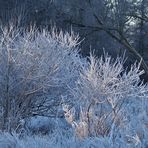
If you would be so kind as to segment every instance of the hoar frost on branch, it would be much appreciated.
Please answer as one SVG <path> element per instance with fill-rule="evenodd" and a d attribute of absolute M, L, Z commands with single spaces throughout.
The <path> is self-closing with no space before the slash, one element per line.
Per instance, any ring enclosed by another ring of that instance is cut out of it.
<path fill-rule="evenodd" d="M 146 125 L 147 121 L 140 118 L 147 118 L 147 105 L 143 103 L 143 101 L 147 102 L 147 97 L 148 87 L 141 82 L 140 77 L 144 71 L 139 70 L 140 66 L 138 63 L 133 64 L 128 72 L 123 66 L 125 61 L 124 58 L 113 59 L 108 55 L 106 54 L 98 59 L 92 53 L 88 59 L 89 63 L 87 67 L 82 68 L 80 75 L 76 83 L 76 87 L 72 90 L 73 99 L 77 101 L 76 105 L 71 108 L 70 106 L 64 105 L 63 108 L 65 111 L 65 117 L 68 122 L 73 125 L 74 130 L 77 136 L 81 139 L 88 137 L 105 136 L 110 137 L 110 141 L 120 140 L 125 138 L 129 139 L 130 135 L 134 140 L 134 136 L 138 137 L 141 141 L 147 138 L 147 134 L 145 131 L 139 131 L 139 128 L 143 129 L 144 125 L 147 130 Z M 138 110 L 138 113 L 133 112 L 133 110 Z M 131 143 L 136 143 L 138 142 L 133 140 Z M 136 127 L 137 123 L 139 127 Z M 131 129 L 128 129 L 129 125 Z M 139 125 L 138 121 L 141 123 Z M 125 130 L 127 132 L 122 132 Z M 121 139 L 118 137 L 122 137 Z"/>

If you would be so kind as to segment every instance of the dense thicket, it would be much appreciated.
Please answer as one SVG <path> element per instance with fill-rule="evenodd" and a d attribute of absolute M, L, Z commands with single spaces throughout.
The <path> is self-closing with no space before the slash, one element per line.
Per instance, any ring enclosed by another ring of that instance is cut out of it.
<path fill-rule="evenodd" d="M 0 147 L 26 147 L 29 145 L 40 147 L 69 147 L 71 144 L 74 148 L 79 147 L 91 147 L 91 145 L 97 146 L 99 144 L 101 148 L 106 145 L 106 147 L 128 147 L 132 146 L 143 147 L 147 146 L 147 139 L 148 135 L 147 128 L 147 120 L 148 108 L 147 103 L 148 87 L 140 81 L 140 76 L 145 72 L 140 70 L 140 63 L 136 63 L 130 67 L 130 70 L 125 69 L 123 65 L 125 60 L 122 58 L 113 59 L 107 54 L 99 58 L 95 57 L 91 52 L 90 57 L 84 58 L 79 55 L 79 37 L 73 33 L 64 33 L 55 29 L 50 32 L 46 30 L 39 31 L 33 28 L 28 31 L 17 28 L 13 26 L 9 26 L 9 28 L 1 28 L 2 32 L 0 38 L 0 121 L 0 130 L 2 131 L 0 135 Z M 39 138 L 38 134 L 45 135 L 47 136 Z M 38 137 L 28 137 L 34 134 Z M 14 135 L 14 130 L 18 134 Z"/>

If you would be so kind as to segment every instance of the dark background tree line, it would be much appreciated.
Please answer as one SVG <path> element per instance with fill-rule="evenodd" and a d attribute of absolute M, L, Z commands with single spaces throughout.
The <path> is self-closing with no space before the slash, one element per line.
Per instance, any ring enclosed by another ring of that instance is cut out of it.
<path fill-rule="evenodd" d="M 17 23 L 14 25 L 21 27 L 26 27 L 31 25 L 35 25 L 39 28 L 47 27 L 49 28 L 55 25 L 59 28 L 65 30 L 69 30 L 72 28 L 76 32 L 80 34 L 81 39 L 85 38 L 82 44 L 82 54 L 86 56 L 91 50 L 95 49 L 95 54 L 99 56 L 103 53 L 104 50 L 113 56 L 122 55 L 126 51 L 127 56 L 129 57 L 127 61 L 127 65 L 132 63 L 136 60 L 141 63 L 141 67 L 145 70 L 144 80 L 148 80 L 148 16 L 148 0 L 86 0 L 82 1 L 78 0 L 39 0 L 0 0 L 0 18 L 2 25 L 8 25 L 8 23 Z"/>

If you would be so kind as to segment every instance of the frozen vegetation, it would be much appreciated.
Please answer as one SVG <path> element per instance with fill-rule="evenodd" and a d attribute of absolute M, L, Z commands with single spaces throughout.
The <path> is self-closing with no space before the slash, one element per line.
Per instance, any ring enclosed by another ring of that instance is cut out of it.
<path fill-rule="evenodd" d="M 147 85 L 142 83 L 139 77 L 145 72 L 140 69 L 140 64 L 136 63 L 126 69 L 123 66 L 125 62 L 125 57 L 113 59 L 106 53 L 101 57 L 97 58 L 91 52 L 89 57 L 81 57 L 79 53 L 80 47 L 79 37 L 72 32 L 68 33 L 64 33 L 54 28 L 50 33 L 46 30 L 39 31 L 34 28 L 27 30 L 19 29 L 12 26 L 5 28 L 1 28 L 0 37 L 0 131 L 0 148 L 80 148 L 148 148 L 148 89 Z"/>

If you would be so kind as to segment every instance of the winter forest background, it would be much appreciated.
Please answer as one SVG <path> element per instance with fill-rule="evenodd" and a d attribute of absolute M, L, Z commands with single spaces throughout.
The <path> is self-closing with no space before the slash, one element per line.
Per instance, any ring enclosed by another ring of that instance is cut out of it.
<path fill-rule="evenodd" d="M 147 84 L 148 78 L 148 0 L 46 0 L 0 0 L 0 148 L 24 148 L 28 147 L 35 148 L 103 148 L 148 148 L 148 88 Z"/>

